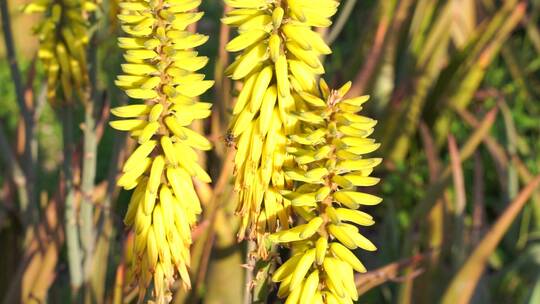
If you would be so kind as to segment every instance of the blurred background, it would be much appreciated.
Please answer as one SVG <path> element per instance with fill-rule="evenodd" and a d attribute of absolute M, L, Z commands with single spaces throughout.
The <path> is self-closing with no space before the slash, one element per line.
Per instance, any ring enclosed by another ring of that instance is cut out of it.
<path fill-rule="evenodd" d="M 374 138 L 383 144 L 377 154 L 385 159 L 375 175 L 384 180 L 373 192 L 383 195 L 383 203 L 369 210 L 378 223 L 368 229 L 367 235 L 378 246 L 378 252 L 358 252 L 369 272 L 356 277 L 362 303 L 540 303 L 540 94 L 540 1 L 450 0 L 342 0 L 332 26 L 322 33 L 334 52 L 325 58 L 326 80 L 335 86 L 353 80 L 352 95 L 369 94 L 372 100 L 366 104 L 366 115 L 379 120 Z M 107 126 L 109 108 L 130 101 L 113 83 L 123 58 L 115 40 L 121 33 L 116 17 L 118 6 L 117 0 L 101 0 L 91 30 L 89 59 L 96 96 L 92 107 L 77 104 L 69 109 L 74 117 L 66 122 L 45 100 L 46 87 L 42 64 L 36 60 L 38 42 L 31 29 L 42 16 L 22 14 L 20 8 L 27 0 L 1 0 L 2 38 L 0 45 L 0 266 L 0 300 L 4 303 L 126 303 L 136 300 L 136 291 L 124 281 L 127 268 L 125 246 L 131 239 L 122 222 L 131 194 L 116 187 L 117 170 L 135 143 Z M 177 292 L 173 303 L 246 303 L 248 282 L 265 283 L 264 273 L 245 271 L 252 266 L 246 258 L 249 244 L 236 242 L 231 156 L 235 153 L 224 140 L 237 89 L 222 73 L 230 59 L 223 46 L 235 34 L 219 24 L 225 9 L 221 0 L 205 0 L 201 7 L 206 13 L 196 30 L 211 37 L 198 53 L 211 57 L 205 73 L 217 82 L 213 90 L 202 99 L 215 103 L 213 117 L 198 127 L 214 143 L 215 149 L 203 157 L 214 182 L 210 187 L 196 186 L 206 209 L 194 234 L 192 278 L 195 288 L 191 293 Z M 65 232 L 82 226 L 81 210 L 88 210 L 92 239 L 82 239 L 81 254 L 93 264 L 83 277 L 77 279 L 69 270 L 79 266 L 68 259 Z M 253 300 L 262 303 L 277 303 L 271 286 Z M 66 217 L 65 200 L 71 194 L 76 210 Z M 66 148 L 61 141 L 67 134 L 73 139 Z"/>

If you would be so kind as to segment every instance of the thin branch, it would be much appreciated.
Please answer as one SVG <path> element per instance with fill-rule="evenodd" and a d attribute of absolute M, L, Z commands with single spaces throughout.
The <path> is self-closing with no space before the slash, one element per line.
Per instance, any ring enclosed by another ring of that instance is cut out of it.
<path fill-rule="evenodd" d="M 456 191 L 455 206 L 455 210 L 454 210 L 456 217 L 462 217 L 465 209 L 466 203 L 466 197 L 465 184 L 463 174 L 462 164 L 459 155 L 459 148 L 457 145 L 455 137 L 449 134 L 448 140 L 448 144 L 450 157 L 450 161 L 453 179 L 454 187 Z"/>
<path fill-rule="evenodd" d="M 418 204 L 413 212 L 412 216 L 414 220 L 412 222 L 416 222 L 424 216 L 431 208 L 433 204 L 446 187 L 447 187 L 451 180 L 451 166 L 447 165 L 436 182 L 435 182 L 427 189 L 425 198 Z M 470 157 L 474 152 L 478 146 L 487 136 L 496 118 L 497 112 L 497 108 L 495 108 L 486 114 L 483 120 L 475 131 L 459 151 L 459 160 L 462 162 Z M 414 225 L 410 227 L 412 229 Z"/>
<path fill-rule="evenodd" d="M 82 200 L 80 208 L 81 224 L 80 237 L 84 253 L 84 260 L 83 264 L 84 278 L 85 283 L 89 283 L 92 273 L 94 250 L 95 244 L 94 209 L 92 198 L 96 174 L 97 158 L 97 149 L 98 141 L 96 133 L 96 119 L 97 91 L 97 53 L 96 36 L 94 35 L 91 40 L 88 59 L 89 63 L 89 86 L 84 89 L 84 113 L 83 146 L 82 169 L 81 190 Z M 88 289 L 84 292 L 88 295 Z"/>
<path fill-rule="evenodd" d="M 413 270 L 407 280 L 412 276 L 419 274 L 420 270 L 417 266 L 422 262 L 427 259 L 433 254 L 435 250 L 421 254 L 418 254 L 409 258 L 403 259 L 386 265 L 374 270 L 369 271 L 369 272 L 357 275 L 355 279 L 355 283 L 357 287 L 359 295 L 361 295 L 374 288 L 386 282 L 390 281 L 395 282 L 404 280 L 400 276 L 401 272 L 412 267 Z"/>
<path fill-rule="evenodd" d="M 428 237 L 430 246 L 438 248 L 442 247 L 445 237 L 446 207 L 446 201 L 444 195 L 437 200 L 428 215 Z M 435 144 L 434 139 L 429 129 L 425 123 L 422 120 L 419 125 L 420 136 L 427 160 L 429 176 L 429 186 L 436 182 L 440 175 L 441 167 L 441 161 L 438 155 L 437 148 Z M 430 267 L 436 265 L 439 261 L 440 256 L 438 251 L 431 255 Z M 433 274 L 432 267 L 429 268 L 427 276 L 429 277 Z"/>
<path fill-rule="evenodd" d="M 18 64 L 11 26 L 9 10 L 7 1 L 0 1 L 0 12 L 2 20 L 2 28 L 4 36 L 4 42 L 6 47 L 7 57 L 15 90 L 16 100 L 22 116 L 24 124 L 24 157 L 23 168 L 27 181 L 25 189 L 27 199 L 20 202 L 21 206 L 21 210 L 25 224 L 30 224 L 36 220 L 37 212 L 30 204 L 37 198 L 34 196 L 35 176 L 34 168 L 37 155 L 37 145 L 35 139 L 35 127 L 31 105 L 31 101 L 27 102 L 21 74 Z"/>
<path fill-rule="evenodd" d="M 114 142 L 111 153 L 111 158 L 109 164 L 109 172 L 107 176 L 107 180 L 105 183 L 105 193 L 103 198 L 103 202 L 100 208 L 103 210 L 103 214 L 98 223 L 97 228 L 97 240 L 104 236 L 105 231 L 104 230 L 105 222 L 113 218 L 114 212 L 113 200 L 115 202 L 115 197 L 120 191 L 116 184 L 118 174 L 121 170 L 121 166 L 124 162 L 128 150 L 126 143 L 126 138 L 125 134 L 119 132 L 115 132 Z M 121 216 L 119 220 L 121 223 Z"/>
<path fill-rule="evenodd" d="M 92 194 L 94 189 L 94 185 L 96 173 L 97 143 L 95 133 L 95 120 L 93 116 L 93 102 L 89 101 L 85 106 L 85 119 L 83 132 L 84 136 L 82 167 L 81 191 L 82 199 L 80 208 L 81 210 L 81 240 L 84 252 L 84 272 L 85 280 L 89 279 L 91 272 L 93 251 L 95 239 L 93 216 L 93 209 Z"/>
<path fill-rule="evenodd" d="M 353 85 L 348 94 L 350 96 L 356 96 L 364 94 L 382 58 L 387 41 L 391 35 L 397 35 L 400 31 L 407 17 L 408 11 L 414 1 L 410 0 L 399 1 L 399 3 L 391 23 L 389 14 L 384 14 L 381 18 L 376 31 L 373 45 L 366 58 L 363 65 L 353 82 Z"/>
<path fill-rule="evenodd" d="M 472 214 L 471 235 L 471 239 L 470 244 L 476 244 L 480 239 L 480 234 L 482 229 L 484 225 L 484 221 L 485 213 L 484 215 L 485 201 L 484 194 L 485 190 L 484 179 L 484 170 L 480 153 L 481 152 L 477 151 L 474 156 L 474 169 L 473 192 L 473 210 Z"/>
<path fill-rule="evenodd" d="M 349 92 L 349 96 L 355 96 L 362 95 L 366 88 L 370 80 L 383 53 L 384 43 L 385 42 L 389 26 L 389 17 L 386 15 L 384 15 L 378 25 L 377 29 L 375 33 L 375 37 L 373 45 L 364 62 L 364 64 L 355 78 L 353 82 L 353 85 Z"/>
<path fill-rule="evenodd" d="M 500 181 L 502 187 L 506 186 L 504 176 L 506 176 L 507 168 L 510 162 L 514 163 L 517 169 L 520 180 L 524 183 L 528 183 L 533 177 L 532 175 L 522 162 L 517 155 L 513 155 L 510 161 L 502 146 L 492 137 L 488 134 L 483 141 L 488 151 L 492 156 L 495 162 L 495 167 L 497 171 Z M 480 123 L 473 115 L 465 110 L 456 111 L 464 121 L 473 128 L 479 128 Z M 537 190 L 533 197 L 534 202 L 532 206 L 535 214 L 535 218 L 540 219 L 540 191 Z M 533 222 L 536 228 L 540 228 L 540 221 L 537 220 Z"/>
<path fill-rule="evenodd" d="M 20 202 L 21 206 L 27 206 L 29 201 L 28 194 L 26 190 L 26 184 L 27 184 L 25 175 L 12 150 L 10 145 L 2 123 L 0 123 L 0 155 L 3 159 L 7 170 L 6 171 L 10 173 L 12 177 L 13 181 L 17 188 L 18 197 Z"/>
<path fill-rule="evenodd" d="M 405 233 L 408 237 L 414 239 L 413 235 L 417 226 L 425 216 L 433 207 L 450 183 L 452 170 L 450 165 L 447 165 L 435 182 L 430 185 L 427 190 L 423 200 L 418 203 L 411 214 L 411 224 Z M 497 112 L 497 108 L 495 108 L 486 114 L 483 120 L 473 134 L 468 139 L 459 152 L 459 160 L 462 162 L 469 158 L 474 152 L 478 146 L 487 136 L 496 118 Z M 416 242 L 404 242 L 402 252 L 404 254 L 409 254 L 416 245 Z"/>
<path fill-rule="evenodd" d="M 504 95 L 500 95 L 497 99 L 497 104 L 501 111 L 505 129 L 507 145 L 506 149 L 510 157 L 517 154 L 517 146 L 518 136 L 514 120 L 513 120 L 511 111 L 504 99 Z M 507 199 L 510 200 L 516 196 L 519 189 L 519 185 L 517 173 L 515 168 L 512 163 L 509 163 L 507 170 L 507 177 L 506 175 L 507 183 Z"/>
<path fill-rule="evenodd" d="M 430 183 L 434 182 L 440 173 L 440 169 L 441 165 L 440 160 L 437 156 L 438 151 L 436 146 L 432 135 L 428 127 L 422 120 L 419 125 L 419 133 L 422 140 L 422 144 L 427 160 L 428 165 L 429 179 Z"/>
<path fill-rule="evenodd" d="M 254 277 L 255 265 L 256 262 L 251 252 L 256 251 L 256 245 L 254 240 L 247 240 L 247 247 L 245 257 L 247 265 L 245 268 L 246 269 L 245 282 L 245 289 L 243 303 L 246 304 L 252 304 L 253 300 L 252 286 Z"/>
<path fill-rule="evenodd" d="M 453 236 L 454 240 L 452 249 L 454 256 L 456 266 L 457 265 L 461 264 L 463 258 L 465 254 L 465 249 L 463 245 L 464 241 L 463 233 L 464 231 L 464 215 L 466 204 L 466 190 L 463 173 L 462 162 L 459 156 L 459 149 L 454 136 L 450 135 L 448 137 L 448 144 L 450 159 L 450 164 L 452 173 L 452 177 L 455 194 L 453 210 L 453 224 L 454 231 Z"/>
<path fill-rule="evenodd" d="M 458 273 L 453 278 L 442 299 L 441 303 L 445 304 L 462 303 L 468 303 L 472 297 L 476 286 L 482 275 L 489 256 L 492 254 L 514 220 L 521 211 L 535 190 L 540 184 L 540 175 L 538 175 L 524 187 L 514 201 L 512 201 L 474 250 Z"/>
<path fill-rule="evenodd" d="M 217 139 L 221 137 L 228 126 L 227 127 L 228 110 L 232 107 L 231 88 L 231 79 L 224 74 L 225 68 L 228 66 L 229 56 L 225 46 L 230 39 L 230 27 L 227 25 L 222 23 L 220 26 L 219 38 L 218 57 L 216 62 L 214 71 L 215 79 L 214 92 L 217 99 L 215 105 L 215 110 L 212 115 L 211 120 L 211 136 Z M 223 157 L 226 152 L 223 144 L 215 145 L 215 152 L 220 158 Z M 231 8 L 224 3 L 223 12 L 224 17 Z"/>
<path fill-rule="evenodd" d="M 78 217 L 75 202 L 75 189 L 73 180 L 72 157 L 74 152 L 73 133 L 73 110 L 71 105 L 64 105 L 61 110 L 63 130 L 64 158 L 63 167 L 63 171 L 65 183 L 65 196 L 64 216 L 69 269 L 72 292 L 73 296 L 77 296 L 83 282 L 82 255 L 79 236 Z M 73 297 L 72 300 L 77 299 Z"/>
<path fill-rule="evenodd" d="M 207 209 L 208 211 L 208 217 L 209 225 L 205 235 L 201 236 L 200 243 L 202 248 L 198 249 L 201 251 L 200 259 L 197 264 L 193 268 L 195 275 L 192 295 L 192 303 L 196 302 L 198 288 L 204 280 L 210 257 L 212 247 L 215 235 L 214 226 L 215 228 L 215 221 L 218 211 L 222 205 L 221 197 L 227 185 L 234 168 L 234 159 L 235 151 L 231 149 L 227 153 L 223 163 L 224 164 L 214 190 L 211 201 Z"/>
<path fill-rule="evenodd" d="M 497 171 L 497 175 L 501 187 L 505 192 L 507 186 L 505 177 L 507 176 L 507 169 L 509 161 L 504 148 L 498 144 L 494 138 L 488 135 L 484 138 L 484 143 L 488 151 L 492 155 L 495 165 L 495 170 Z M 456 110 L 456 112 L 465 123 L 475 129 L 479 127 L 480 123 L 476 117 L 465 109 L 461 110 Z"/>
<path fill-rule="evenodd" d="M 325 40 L 328 45 L 332 45 L 342 31 L 346 23 L 350 16 L 357 1 L 355 0 L 347 0 L 337 20 L 334 24 L 334 25 L 331 29 Z"/>

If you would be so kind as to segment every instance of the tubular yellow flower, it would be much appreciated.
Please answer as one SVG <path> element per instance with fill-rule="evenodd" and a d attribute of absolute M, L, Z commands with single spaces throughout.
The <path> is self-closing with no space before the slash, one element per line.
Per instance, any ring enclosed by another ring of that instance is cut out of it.
<path fill-rule="evenodd" d="M 74 0 L 34 0 L 23 8 L 24 13 L 42 13 L 45 17 L 36 27 L 35 32 L 40 41 L 38 57 L 44 64 L 47 81 L 47 100 L 54 103 L 59 82 L 66 102 L 72 102 L 74 91 L 84 101 L 83 95 L 89 83 L 86 58 L 86 49 L 89 39 L 88 23 L 87 19 L 88 13 L 95 10 L 96 6 L 92 1 Z"/>
<path fill-rule="evenodd" d="M 190 260 L 191 229 L 201 211 L 200 201 L 194 189 L 192 178 L 197 178 L 203 182 L 210 182 L 210 177 L 199 165 L 196 150 L 209 150 L 212 146 L 206 138 L 190 129 L 189 125 L 196 119 L 204 119 L 210 115 L 211 103 L 197 102 L 197 97 L 213 86 L 213 81 L 204 80 L 205 76 L 196 72 L 207 64 L 208 58 L 200 56 L 192 48 L 202 45 L 208 38 L 203 35 L 189 33 L 186 28 L 201 18 L 203 13 L 193 11 L 201 4 L 200 0 L 183 1 L 165 0 L 156 1 L 135 0 L 121 2 L 119 18 L 128 36 L 119 38 L 119 46 L 126 50 L 124 55 L 127 62 L 121 66 L 125 74 L 119 75 L 116 82 L 131 98 L 144 100 L 144 104 L 134 104 L 111 109 L 114 115 L 123 119 L 110 122 L 113 128 L 129 132 L 140 143 L 124 164 L 123 174 L 118 181 L 118 185 L 134 191 L 124 220 L 134 231 L 132 270 L 132 277 L 139 286 L 141 298 L 152 279 L 156 303 L 168 303 L 171 299 L 170 287 L 178 276 L 186 289 L 191 287 L 188 271 Z"/>
<path fill-rule="evenodd" d="M 237 213 L 243 217 L 239 233 L 240 240 L 246 236 L 257 240 L 260 246 L 259 253 L 264 257 L 265 253 L 263 240 L 266 232 L 276 231 L 278 227 L 287 228 L 289 224 L 290 204 L 281 196 L 281 191 L 291 183 L 282 172 L 283 165 L 291 161 L 286 152 L 287 135 L 295 129 L 297 119 L 290 113 L 298 108 L 295 102 L 300 94 L 307 93 L 315 94 L 317 90 L 316 78 L 325 71 L 318 57 L 322 54 L 330 54 L 330 49 L 316 32 L 312 31 L 311 27 L 328 27 L 331 23 L 329 19 L 337 10 L 338 2 L 331 0 L 224 0 L 233 8 L 222 21 L 228 25 L 238 27 L 238 36 L 230 41 L 226 47 L 228 51 L 240 53 L 226 71 L 232 78 L 244 82 L 233 111 L 233 118 L 230 131 L 237 140 L 236 169 L 236 178 L 235 189 L 239 192 L 237 208 Z"/>
<path fill-rule="evenodd" d="M 295 113 L 301 122 L 301 132 L 290 137 L 294 144 L 288 147 L 288 152 L 292 154 L 296 165 L 286 169 L 286 175 L 299 184 L 294 190 L 284 195 L 291 203 L 294 213 L 306 223 L 274 233 L 269 236 L 271 242 L 290 244 L 292 256 L 273 273 L 272 280 L 280 283 L 278 297 L 287 298 L 286 303 L 310 304 L 315 303 L 352 303 L 359 298 L 354 281 L 354 272 L 366 272 L 365 268 L 351 250 L 358 248 L 370 251 L 376 250 L 374 244 L 361 234 L 357 226 L 369 226 L 375 223 L 369 214 L 359 210 L 362 205 L 376 205 L 382 200 L 373 195 L 357 191 L 357 187 L 372 186 L 378 183 L 379 179 L 369 176 L 373 170 L 382 160 L 377 158 L 366 158 L 365 154 L 375 151 L 380 145 L 368 137 L 373 131 L 376 120 L 355 114 L 362 110 L 362 104 L 368 100 L 367 96 L 345 99 L 343 97 L 350 87 L 350 82 L 338 90 L 329 90 L 325 82 L 321 80 L 320 94 L 303 96 L 305 107 Z"/>

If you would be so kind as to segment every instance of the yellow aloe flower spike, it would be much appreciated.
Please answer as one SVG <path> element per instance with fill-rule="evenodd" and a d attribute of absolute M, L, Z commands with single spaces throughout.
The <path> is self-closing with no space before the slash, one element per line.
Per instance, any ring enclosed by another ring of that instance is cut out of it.
<path fill-rule="evenodd" d="M 369 176 L 374 167 L 381 163 L 381 158 L 367 158 L 366 155 L 376 150 L 380 145 L 368 137 L 376 124 L 375 120 L 356 114 L 362 110 L 362 104 L 368 100 L 368 96 L 344 98 L 351 85 L 348 83 L 338 90 L 329 90 L 325 82 L 321 80 L 320 94 L 306 96 L 305 102 L 311 105 L 306 109 L 295 113 L 300 121 L 300 133 L 290 137 L 293 143 L 289 150 L 293 155 L 296 166 L 286 169 L 286 175 L 297 183 L 296 188 L 284 196 L 291 201 L 294 215 L 302 224 L 271 234 L 268 239 L 277 244 L 288 244 L 291 248 L 292 256 L 273 273 L 272 280 L 280 283 L 278 297 L 287 298 L 286 303 L 310 304 L 315 303 L 352 303 L 359 298 L 354 281 L 354 272 L 366 272 L 365 267 L 351 250 L 359 248 L 369 251 L 377 250 L 375 245 L 360 233 L 359 227 L 374 225 L 374 219 L 360 208 L 378 204 L 383 200 L 374 195 L 359 191 L 358 187 L 372 186 L 378 183 L 380 179 Z"/>
<path fill-rule="evenodd" d="M 201 212 L 201 205 L 193 184 L 193 178 L 207 183 L 212 180 L 199 164 L 196 150 L 208 150 L 212 148 L 209 141 L 189 127 L 194 120 L 207 118 L 210 114 L 211 103 L 199 102 L 197 97 L 213 86 L 213 81 L 205 80 L 205 75 L 196 73 L 208 63 L 208 57 L 200 56 L 192 49 L 207 42 L 208 36 L 187 32 L 187 27 L 201 18 L 204 13 L 195 11 L 200 4 L 201 0 L 181 1 L 171 0 L 155 1 L 134 0 L 120 2 L 120 12 L 118 17 L 127 36 L 119 38 L 119 46 L 125 50 L 124 56 L 127 63 L 122 65 L 123 74 L 118 76 L 116 83 L 130 98 L 143 100 L 144 104 L 132 104 L 111 109 L 112 114 L 122 119 L 110 122 L 112 128 L 129 132 L 138 142 L 138 146 L 124 164 L 122 176 L 118 179 L 118 185 L 134 191 L 124 221 L 134 231 L 133 250 L 131 257 L 132 272 L 130 276 L 139 287 L 141 300 L 149 284 L 153 281 L 155 303 L 168 303 L 172 299 L 171 286 L 178 277 L 186 290 L 191 287 L 188 270 L 190 263 L 191 230 Z"/>
<path fill-rule="evenodd" d="M 316 94 L 317 88 L 316 82 L 318 75 L 325 72 L 318 56 L 332 52 L 319 35 L 311 27 L 328 27 L 331 23 L 329 18 L 336 12 L 339 2 L 331 0 L 293 0 L 285 1 L 253 0 L 224 0 L 232 9 L 221 21 L 226 24 L 238 28 L 238 35 L 227 44 L 226 49 L 231 52 L 240 52 L 232 64 L 227 68 L 226 73 L 235 80 L 243 82 L 243 86 L 233 110 L 233 118 L 230 130 L 231 134 L 237 141 L 237 152 L 235 160 L 236 172 L 235 190 L 239 192 L 236 212 L 242 217 L 238 238 L 248 237 L 257 241 L 259 245 L 259 254 L 264 258 L 266 254 L 265 234 L 281 228 L 289 228 L 290 203 L 282 197 L 282 191 L 290 187 L 291 181 L 284 175 L 282 167 L 291 161 L 286 151 L 287 137 L 295 128 L 297 120 L 291 113 L 303 106 L 302 94 Z"/>
<path fill-rule="evenodd" d="M 90 94 L 87 90 L 89 82 L 86 55 L 86 47 L 90 38 L 88 27 L 88 15 L 98 7 L 91 1 L 77 0 L 34 0 L 22 8 L 25 13 L 42 13 L 44 17 L 35 28 L 35 33 L 39 39 L 39 46 L 38 57 L 44 64 L 47 83 L 47 98 L 49 102 L 54 103 L 57 95 L 57 89 L 61 87 L 65 102 L 73 102 L 73 93 L 76 93 L 82 101 L 86 101 L 85 94 Z"/>

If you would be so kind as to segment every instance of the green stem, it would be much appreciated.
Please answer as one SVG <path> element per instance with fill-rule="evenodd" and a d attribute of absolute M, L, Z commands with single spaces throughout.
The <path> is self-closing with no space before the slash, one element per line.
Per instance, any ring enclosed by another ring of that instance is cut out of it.
<path fill-rule="evenodd" d="M 95 36 L 92 39 L 93 44 L 90 50 L 89 62 L 90 70 L 90 97 L 86 99 L 85 108 L 85 118 L 83 136 L 84 134 L 83 161 L 83 172 L 81 184 L 82 197 L 81 214 L 82 225 L 81 238 L 85 252 L 85 263 L 84 267 L 86 280 L 90 277 L 92 261 L 91 259 L 93 252 L 95 237 L 93 221 L 93 209 L 92 194 L 94 189 L 94 185 L 96 173 L 97 153 L 97 145 L 95 107 L 97 94 L 96 83 L 96 74 L 97 52 L 96 54 Z"/>
<path fill-rule="evenodd" d="M 247 265 L 246 269 L 244 285 L 245 290 L 244 295 L 243 303 L 248 304 L 253 303 L 253 295 L 252 290 L 250 287 L 253 282 L 254 276 L 255 266 L 255 262 L 256 262 L 254 258 L 250 258 L 252 252 L 256 251 L 256 246 L 255 241 L 248 239 L 246 248 L 245 261 Z"/>
<path fill-rule="evenodd" d="M 91 275 L 93 253 L 95 236 L 93 218 L 93 207 L 92 195 L 94 188 L 94 184 L 96 172 L 96 167 L 97 141 L 95 131 L 95 127 L 96 123 L 93 112 L 94 107 L 91 100 L 85 106 L 84 141 L 82 170 L 81 190 L 82 194 L 81 211 L 81 240 L 84 253 L 84 271 L 85 281 L 88 281 Z"/>
<path fill-rule="evenodd" d="M 72 299 L 76 299 L 83 282 L 82 259 L 82 255 L 79 237 L 78 216 L 75 204 L 75 190 L 73 181 L 72 162 L 72 156 L 74 152 L 73 133 L 73 108 L 68 104 L 63 107 L 62 112 L 64 155 L 63 169 L 65 185 L 65 211 L 64 215 L 66 239 L 70 277 L 72 292 Z"/>
<path fill-rule="evenodd" d="M 111 210 L 113 209 L 112 202 L 116 200 L 119 190 L 116 186 L 116 176 L 120 170 L 119 165 L 123 163 L 120 157 L 126 140 L 125 134 L 116 132 L 114 138 L 109 168 L 106 196 L 103 201 L 101 216 L 97 224 L 96 231 L 94 259 L 94 266 L 92 267 L 91 290 L 91 294 L 90 303 L 95 303 L 104 297 L 106 289 L 106 278 L 110 248 L 116 246 L 111 244 L 116 234 Z M 119 245 L 120 249 L 123 246 Z"/>
<path fill-rule="evenodd" d="M 102 299 L 96 298 L 95 289 L 91 281 L 93 277 L 94 257 L 94 252 L 96 241 L 96 234 L 94 222 L 94 203 L 92 200 L 92 196 L 95 186 L 95 182 L 97 162 L 97 148 L 98 142 L 96 132 L 97 119 L 96 114 L 97 97 L 98 93 L 97 88 L 97 36 L 93 35 L 90 41 L 88 61 L 89 65 L 89 86 L 85 88 L 84 105 L 85 114 L 83 136 L 84 136 L 83 151 L 82 177 L 81 182 L 82 201 L 81 206 L 81 227 L 80 236 L 84 253 L 83 269 L 84 273 L 84 280 L 86 285 L 85 292 L 85 301 L 88 303 L 94 303 Z M 105 260 L 107 255 L 105 252 Z"/>
<path fill-rule="evenodd" d="M 272 291 L 274 284 L 271 280 L 270 273 L 274 271 L 276 267 L 276 259 L 272 257 L 267 260 L 260 259 L 256 261 L 254 271 L 254 277 L 252 283 L 253 289 L 250 293 L 252 296 L 252 302 L 244 302 L 247 303 L 256 303 L 258 304 L 267 303 L 269 296 Z M 270 250 L 270 255 L 272 256 L 277 255 L 277 247 L 273 246 Z"/>

